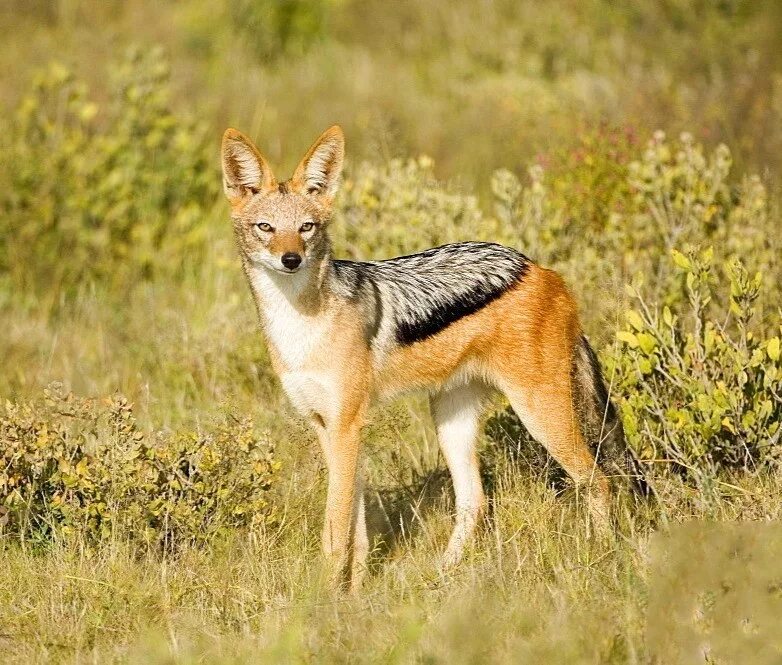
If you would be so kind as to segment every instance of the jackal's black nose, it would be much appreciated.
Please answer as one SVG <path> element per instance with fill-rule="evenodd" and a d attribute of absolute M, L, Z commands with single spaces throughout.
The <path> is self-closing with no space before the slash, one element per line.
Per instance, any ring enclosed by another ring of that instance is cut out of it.
<path fill-rule="evenodd" d="M 300 265 L 302 261 L 302 257 L 298 254 L 293 252 L 289 252 L 282 255 L 281 260 L 282 264 L 289 270 L 295 270 Z"/>

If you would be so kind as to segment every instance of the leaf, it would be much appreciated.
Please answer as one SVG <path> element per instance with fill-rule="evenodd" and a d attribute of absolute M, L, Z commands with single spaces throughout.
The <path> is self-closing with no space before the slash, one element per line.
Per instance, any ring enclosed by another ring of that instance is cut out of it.
<path fill-rule="evenodd" d="M 627 331 L 619 331 L 616 335 L 619 340 L 626 343 L 632 348 L 636 348 L 640 345 L 636 336 L 636 335 L 631 332 Z"/>
<path fill-rule="evenodd" d="M 657 346 L 657 340 L 651 335 L 647 333 L 638 333 L 636 337 L 637 337 L 638 343 L 642 351 L 647 355 L 651 355 Z"/>
<path fill-rule="evenodd" d="M 780 337 L 775 337 L 768 341 L 766 352 L 771 360 L 777 362 L 780 358 Z"/>
<path fill-rule="evenodd" d="M 761 402 L 757 410 L 758 416 L 760 419 L 764 419 L 768 418 L 771 414 L 773 410 L 773 405 L 770 400 L 766 399 Z"/>
<path fill-rule="evenodd" d="M 673 322 L 673 316 L 670 308 L 666 305 L 663 310 L 663 320 L 666 325 L 672 326 Z"/>
<path fill-rule="evenodd" d="M 88 461 L 86 457 L 84 457 L 75 465 L 75 473 L 79 476 L 86 476 L 88 473 Z"/>
<path fill-rule="evenodd" d="M 675 249 L 671 249 L 671 255 L 675 265 L 684 270 L 688 271 L 692 270 L 692 265 L 690 260 L 683 254 Z"/>
<path fill-rule="evenodd" d="M 625 317 L 628 323 L 634 328 L 638 331 L 643 331 L 645 327 L 644 322 L 642 318 L 638 312 L 634 310 L 627 310 L 625 313 Z"/>
<path fill-rule="evenodd" d="M 712 352 L 716 338 L 715 330 L 710 326 L 706 328 L 704 335 L 704 344 L 705 351 L 708 355 Z"/>

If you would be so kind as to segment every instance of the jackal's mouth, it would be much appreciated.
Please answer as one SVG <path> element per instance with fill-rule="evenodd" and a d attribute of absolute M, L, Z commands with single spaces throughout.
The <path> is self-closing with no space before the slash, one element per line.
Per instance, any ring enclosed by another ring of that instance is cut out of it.
<path fill-rule="evenodd" d="M 302 270 L 302 264 L 296 267 L 291 269 L 285 267 L 273 265 L 269 267 L 275 272 L 285 275 L 292 275 Z"/>

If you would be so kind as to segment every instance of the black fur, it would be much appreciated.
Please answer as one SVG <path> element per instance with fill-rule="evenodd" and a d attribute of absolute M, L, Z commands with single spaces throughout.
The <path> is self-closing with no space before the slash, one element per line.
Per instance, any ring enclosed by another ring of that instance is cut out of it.
<path fill-rule="evenodd" d="M 452 323 L 481 309 L 503 294 L 512 283 L 494 288 L 487 288 L 483 285 L 478 285 L 469 291 L 459 294 L 426 312 L 421 316 L 412 321 L 397 321 L 396 334 L 397 341 L 403 345 L 409 345 L 432 336 L 443 330 Z"/>
<path fill-rule="evenodd" d="M 635 493 L 648 496 L 650 489 L 645 479 L 635 454 L 627 444 L 622 422 L 608 392 L 597 356 L 586 338 L 582 335 L 575 351 L 574 368 L 576 407 L 579 414 L 583 433 L 604 472 L 610 477 L 621 477 Z"/>
<path fill-rule="evenodd" d="M 395 337 L 398 344 L 409 345 L 435 335 L 454 322 L 481 309 L 522 280 L 531 263 L 529 259 L 515 250 L 494 243 L 466 242 L 442 246 L 416 254 L 375 262 L 334 261 L 336 278 L 348 295 L 357 294 L 364 278 L 376 285 L 381 295 L 382 311 L 392 317 Z"/>

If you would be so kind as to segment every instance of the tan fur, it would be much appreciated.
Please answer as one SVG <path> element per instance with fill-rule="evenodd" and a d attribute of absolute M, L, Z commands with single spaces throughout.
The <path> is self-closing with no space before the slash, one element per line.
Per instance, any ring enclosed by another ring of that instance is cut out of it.
<path fill-rule="evenodd" d="M 268 244 L 270 251 L 278 255 L 282 255 L 289 252 L 302 253 L 304 249 L 304 244 L 299 234 L 294 232 L 283 232 L 275 234 Z"/>

